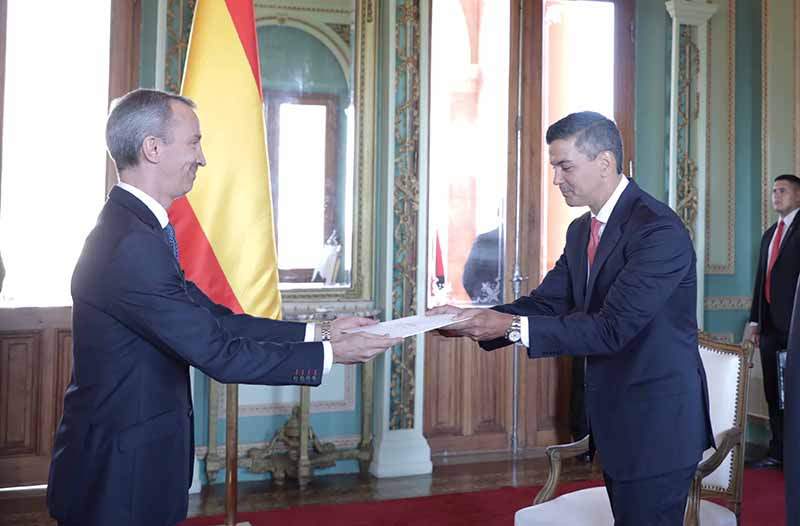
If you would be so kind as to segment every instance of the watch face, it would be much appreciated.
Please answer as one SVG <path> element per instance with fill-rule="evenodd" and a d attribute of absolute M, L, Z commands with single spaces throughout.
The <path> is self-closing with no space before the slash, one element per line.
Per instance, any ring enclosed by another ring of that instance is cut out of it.
<path fill-rule="evenodd" d="M 507 338 L 508 339 L 513 342 L 518 342 L 521 338 L 521 331 L 515 329 L 510 331 L 509 332 Z"/>

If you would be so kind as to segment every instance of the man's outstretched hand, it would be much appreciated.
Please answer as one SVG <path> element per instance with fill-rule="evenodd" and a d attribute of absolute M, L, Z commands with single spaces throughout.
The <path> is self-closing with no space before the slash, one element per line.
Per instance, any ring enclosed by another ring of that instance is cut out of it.
<path fill-rule="evenodd" d="M 513 315 L 498 312 L 490 309 L 478 308 L 463 309 L 450 305 L 446 305 L 427 310 L 426 315 L 454 314 L 459 317 L 469 317 L 467 320 L 438 329 L 439 333 L 447 337 L 467 337 L 477 341 L 484 341 L 504 337 L 513 320 Z"/>
<path fill-rule="evenodd" d="M 331 324 L 331 344 L 333 351 L 333 359 L 334 363 L 350 364 L 367 362 L 375 356 L 402 342 L 402 338 L 392 338 L 381 335 L 376 335 L 363 332 L 355 333 L 345 333 L 344 330 L 376 324 L 377 320 L 355 317 L 336 318 Z"/>

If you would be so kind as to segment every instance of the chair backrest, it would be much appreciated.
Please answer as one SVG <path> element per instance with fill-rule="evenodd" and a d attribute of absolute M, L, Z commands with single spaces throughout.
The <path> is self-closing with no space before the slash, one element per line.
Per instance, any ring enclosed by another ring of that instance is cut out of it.
<path fill-rule="evenodd" d="M 721 434 L 730 428 L 737 427 L 742 430 L 742 440 L 727 456 L 717 469 L 702 480 L 702 492 L 704 497 L 716 497 L 737 503 L 741 502 L 742 483 L 744 464 L 744 437 L 746 414 L 747 393 L 752 345 L 743 346 L 724 343 L 714 340 L 708 334 L 700 333 L 699 350 L 707 378 L 712 429 L 718 444 Z M 712 455 L 714 450 L 710 449 L 703 454 L 703 461 Z"/>

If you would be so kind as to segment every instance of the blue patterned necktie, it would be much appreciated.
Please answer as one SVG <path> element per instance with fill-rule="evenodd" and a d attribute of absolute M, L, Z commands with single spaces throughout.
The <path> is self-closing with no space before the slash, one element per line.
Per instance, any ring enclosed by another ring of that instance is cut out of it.
<path fill-rule="evenodd" d="M 164 229 L 165 236 L 172 250 L 173 255 L 178 262 L 179 260 L 179 253 L 177 240 L 174 227 L 170 222 Z"/>

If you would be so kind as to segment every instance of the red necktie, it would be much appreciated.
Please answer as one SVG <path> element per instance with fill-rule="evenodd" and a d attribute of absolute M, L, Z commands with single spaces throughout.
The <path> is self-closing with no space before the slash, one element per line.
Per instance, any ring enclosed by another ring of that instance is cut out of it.
<path fill-rule="evenodd" d="M 593 264 L 600 239 L 600 229 L 603 223 L 593 217 L 592 219 L 590 237 L 587 249 L 588 258 L 590 269 Z"/>
<path fill-rule="evenodd" d="M 770 255 L 766 278 L 765 291 L 765 296 L 767 303 L 770 303 L 770 293 L 771 273 L 779 252 L 781 242 L 784 228 L 784 223 L 782 219 L 778 224 L 777 231 L 774 240 L 771 254 Z"/>

